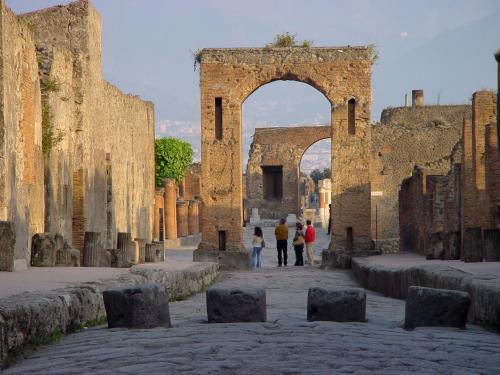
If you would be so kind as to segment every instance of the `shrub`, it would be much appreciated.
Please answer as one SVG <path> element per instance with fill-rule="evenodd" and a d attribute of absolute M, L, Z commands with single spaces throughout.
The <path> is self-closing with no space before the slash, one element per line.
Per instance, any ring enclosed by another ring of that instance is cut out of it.
<path fill-rule="evenodd" d="M 292 34 L 288 32 L 284 32 L 286 33 L 276 35 L 272 44 L 271 42 L 272 47 L 280 48 L 295 47 L 310 48 L 314 42 L 311 40 L 303 40 L 301 44 L 296 40 L 296 34 Z"/>

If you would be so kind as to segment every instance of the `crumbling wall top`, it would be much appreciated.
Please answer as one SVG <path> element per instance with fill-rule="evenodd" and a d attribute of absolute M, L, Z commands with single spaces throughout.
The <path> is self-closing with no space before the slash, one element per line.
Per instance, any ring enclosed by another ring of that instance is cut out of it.
<path fill-rule="evenodd" d="M 236 64 L 240 63 L 253 64 L 299 63 L 314 63 L 353 60 L 371 60 L 371 49 L 367 46 L 345 46 L 341 47 L 314 47 L 310 48 L 300 47 L 279 48 L 275 47 L 253 48 L 206 48 L 201 51 L 201 63 L 219 63 Z"/>

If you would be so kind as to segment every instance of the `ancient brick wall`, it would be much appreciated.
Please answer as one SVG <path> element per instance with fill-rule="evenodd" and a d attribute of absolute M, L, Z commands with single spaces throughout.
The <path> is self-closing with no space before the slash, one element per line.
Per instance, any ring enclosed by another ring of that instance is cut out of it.
<path fill-rule="evenodd" d="M 426 184 L 426 174 L 428 172 L 418 168 L 415 168 L 411 176 L 403 180 L 399 194 L 399 217 L 400 239 L 400 247 L 401 251 L 411 251 L 423 254 L 425 245 L 425 215 L 424 213 Z"/>
<path fill-rule="evenodd" d="M 116 232 L 131 232 L 133 238 L 151 240 L 153 228 L 154 184 L 154 109 L 152 103 L 142 101 L 138 97 L 121 93 L 118 89 L 103 80 L 101 56 L 101 20 L 93 6 L 87 1 L 78 1 L 65 6 L 58 6 L 27 14 L 21 17 L 30 27 L 36 39 L 36 47 L 38 63 L 42 82 L 43 103 L 50 111 L 56 133 L 63 138 L 50 150 L 46 158 L 45 171 L 46 192 L 45 197 L 45 230 L 60 233 L 82 251 L 84 231 L 100 231 L 106 247 L 116 247 Z M 49 82 L 58 89 L 44 89 L 43 82 Z"/>
<path fill-rule="evenodd" d="M 398 238 L 399 234 L 398 207 L 398 190 L 402 180 L 410 176 L 415 165 L 431 170 L 436 174 L 445 175 L 449 172 L 455 162 L 460 162 L 461 156 L 461 147 L 460 143 L 463 118 L 471 118 L 471 105 L 446 105 L 444 106 L 431 106 L 392 108 L 386 109 L 382 112 L 381 123 L 374 126 L 372 132 L 371 181 L 373 194 L 372 199 L 372 233 L 378 227 L 378 239 Z M 375 212 L 377 208 L 377 222 L 375 224 Z"/>
<path fill-rule="evenodd" d="M 246 172 L 247 214 L 251 215 L 251 208 L 259 208 L 260 218 L 271 218 L 276 219 L 284 217 L 288 214 L 295 214 L 300 209 L 299 188 L 299 179 L 300 163 L 303 155 L 308 148 L 319 140 L 331 138 L 331 126 L 303 126 L 305 127 L 275 128 L 256 128 L 249 154 L 249 159 Z M 279 200 L 273 200 L 265 199 L 263 189 L 263 166 L 281 166 L 283 170 L 283 198 Z"/>
<path fill-rule="evenodd" d="M 370 247 L 370 205 L 369 152 L 371 141 L 370 111 L 371 101 L 371 64 L 369 47 L 343 47 L 338 48 L 264 48 L 242 49 L 204 49 L 201 54 L 200 81 L 201 91 L 202 159 L 203 239 L 200 250 L 219 250 L 220 238 L 225 239 L 228 250 L 242 250 L 242 207 L 241 104 L 250 94 L 263 85 L 276 80 L 294 80 L 309 84 L 322 92 L 332 105 L 332 170 L 337 171 L 332 178 L 332 204 L 334 232 L 331 249 L 345 249 L 348 231 L 354 234 L 354 248 Z M 351 98 L 355 100 L 355 132 L 348 131 L 348 102 Z"/>
<path fill-rule="evenodd" d="M 184 200 L 192 200 L 196 198 L 194 197 L 199 197 L 201 193 L 200 191 L 201 181 L 200 183 L 201 167 L 201 163 L 194 163 L 189 166 L 186 172 L 185 181 Z"/>
<path fill-rule="evenodd" d="M 5 5 L 4 1 L 0 0 L 0 66 L 1 70 L 0 83 L 0 168 L 2 177 L 0 181 L 0 220 L 14 222 L 16 241 L 13 259 L 0 254 L 0 264 L 1 270 L 23 269 L 29 264 L 31 243 L 31 238 L 34 233 L 43 231 L 44 217 L 43 194 L 43 165 L 41 124 L 42 116 L 38 73 L 34 39 L 28 25 L 17 18 Z"/>
<path fill-rule="evenodd" d="M 475 193 L 476 192 L 474 208 L 474 220 L 475 226 L 487 228 L 489 223 L 487 212 L 489 211 L 489 200 L 486 189 L 486 172 L 485 168 L 486 156 L 485 140 L 486 132 L 486 126 L 491 123 L 496 122 L 496 95 L 490 91 L 478 91 L 473 94 L 472 107 L 472 156 L 474 167 Z"/>

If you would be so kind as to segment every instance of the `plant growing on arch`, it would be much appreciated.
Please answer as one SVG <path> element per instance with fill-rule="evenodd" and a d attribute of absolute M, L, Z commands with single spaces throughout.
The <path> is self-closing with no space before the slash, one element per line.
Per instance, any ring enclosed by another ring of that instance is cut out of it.
<path fill-rule="evenodd" d="M 178 184 L 184 179 L 187 168 L 192 163 L 193 157 L 193 151 L 191 145 L 187 142 L 174 138 L 160 138 L 155 140 L 155 177 L 157 186 L 161 186 L 162 180 L 166 178 L 175 179 Z"/>

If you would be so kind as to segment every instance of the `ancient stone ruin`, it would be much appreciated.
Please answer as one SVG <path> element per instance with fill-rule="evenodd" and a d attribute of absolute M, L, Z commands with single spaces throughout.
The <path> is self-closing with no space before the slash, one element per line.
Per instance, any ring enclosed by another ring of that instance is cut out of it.
<path fill-rule="evenodd" d="M 2 249 L 0 256 L 0 269 L 9 271 L 26 268 L 31 258 L 31 238 L 38 233 L 57 233 L 79 251 L 83 262 L 85 232 L 99 232 L 104 250 L 116 248 L 117 232 L 130 232 L 132 237 L 152 241 L 154 185 L 154 108 L 152 103 L 143 101 L 135 96 L 124 94 L 103 79 L 101 56 L 101 20 L 94 7 L 87 1 L 78 1 L 65 6 L 58 6 L 19 16 L 14 15 L 1 0 L 1 65 L 6 68 L 1 79 L 0 97 L 3 103 L 0 118 L 0 140 L 2 179 L 0 183 L 0 219 L 15 224 L 15 249 Z"/>
<path fill-rule="evenodd" d="M 334 231 L 330 249 L 343 249 L 350 244 L 360 249 L 371 248 L 370 209 L 370 189 L 369 166 L 371 130 L 370 119 L 371 91 L 371 61 L 369 47 L 339 47 L 335 48 L 288 49 L 276 48 L 233 49 L 204 49 L 201 54 L 200 75 L 201 82 L 202 154 L 201 193 L 203 204 L 202 232 L 203 238 L 194 259 L 220 259 L 224 264 L 233 265 L 248 261 L 242 242 L 243 209 L 242 204 L 241 105 L 250 94 L 263 85 L 276 80 L 296 80 L 310 85 L 325 95 L 332 108 L 331 126 L 332 148 L 332 212 Z"/>

